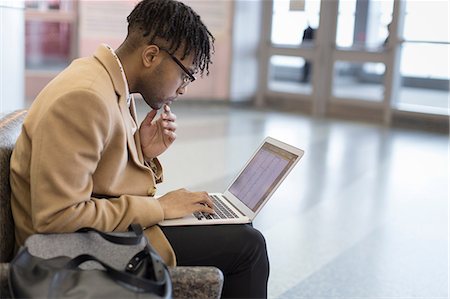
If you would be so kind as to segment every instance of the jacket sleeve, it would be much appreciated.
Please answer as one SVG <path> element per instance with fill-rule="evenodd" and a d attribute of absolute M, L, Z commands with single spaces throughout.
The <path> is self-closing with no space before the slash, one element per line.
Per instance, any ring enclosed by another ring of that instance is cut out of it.
<path fill-rule="evenodd" d="M 109 107 L 95 93 L 84 91 L 77 91 L 68 93 L 61 97 L 40 117 L 40 121 L 33 132 L 30 174 L 32 222 L 37 232 L 71 232 L 83 227 L 89 226 L 105 231 L 126 230 L 131 223 L 138 223 L 147 228 L 164 219 L 163 211 L 158 200 L 150 197 L 129 195 L 106 199 L 92 197 L 93 185 L 93 180 L 92 176 L 101 158 L 103 150 L 109 141 L 115 125 L 112 115 L 112 110 L 118 107 Z"/>

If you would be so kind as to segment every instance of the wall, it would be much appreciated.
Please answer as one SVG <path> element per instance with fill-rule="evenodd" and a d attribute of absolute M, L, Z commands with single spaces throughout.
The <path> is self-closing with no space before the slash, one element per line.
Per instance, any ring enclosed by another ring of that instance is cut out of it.
<path fill-rule="evenodd" d="M 232 28 L 233 6 L 234 1 L 207 1 L 183 0 L 184 3 L 190 6 L 200 15 L 201 19 L 208 28 L 215 38 L 215 52 L 213 58 L 213 63 L 210 67 L 210 72 L 209 76 L 205 76 L 188 87 L 188 92 L 183 97 L 187 99 L 204 100 L 225 100 L 229 99 L 230 87 L 231 49 L 232 38 L 231 36 Z"/>

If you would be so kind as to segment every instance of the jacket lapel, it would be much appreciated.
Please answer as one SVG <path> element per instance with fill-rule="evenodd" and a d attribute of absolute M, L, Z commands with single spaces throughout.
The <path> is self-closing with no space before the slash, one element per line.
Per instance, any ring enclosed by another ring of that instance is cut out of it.
<path fill-rule="evenodd" d="M 140 163 L 144 163 L 144 159 L 141 147 L 140 137 L 139 130 L 139 125 L 137 120 L 137 116 L 135 102 L 134 98 L 131 94 L 130 107 L 130 109 L 129 110 L 134 121 L 137 127 L 137 130 L 135 134 L 134 135 L 134 140 L 137 150 L 138 148 L 137 153 Z"/>
<path fill-rule="evenodd" d="M 134 100 L 132 97 L 130 107 L 128 107 L 127 100 L 129 95 L 128 88 L 126 84 L 124 76 L 122 75 L 122 71 L 117 60 L 118 59 L 113 50 L 106 45 L 99 46 L 94 55 L 102 64 L 110 75 L 115 91 L 118 96 L 118 103 L 127 134 L 127 143 L 129 152 L 132 160 L 139 166 L 143 168 L 147 168 L 144 164 L 142 150 L 141 152 L 139 134 L 133 134 L 133 118 L 137 126 L 136 112 L 135 109 Z"/>
<path fill-rule="evenodd" d="M 140 166 L 144 166 L 143 163 L 143 159 L 141 159 L 142 155 L 140 148 L 140 142 L 138 145 L 134 136 L 139 134 L 133 134 L 132 114 L 131 116 L 129 107 L 128 109 L 127 100 L 119 100 L 119 105 L 122 116 L 127 132 L 127 139 L 128 149 L 130 153 L 131 157 L 134 161 L 134 162 Z"/>

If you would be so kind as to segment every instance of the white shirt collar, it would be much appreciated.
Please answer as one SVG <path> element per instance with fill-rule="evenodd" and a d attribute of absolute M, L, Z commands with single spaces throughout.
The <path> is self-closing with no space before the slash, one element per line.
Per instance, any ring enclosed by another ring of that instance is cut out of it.
<path fill-rule="evenodd" d="M 131 96 L 129 90 L 129 88 L 125 72 L 124 71 L 123 67 L 119 58 L 112 48 L 110 46 L 106 46 L 111 52 L 111 53 L 115 59 L 119 67 L 124 83 L 125 87 L 125 91 L 127 102 L 128 107 L 130 107 L 131 101 Z"/>

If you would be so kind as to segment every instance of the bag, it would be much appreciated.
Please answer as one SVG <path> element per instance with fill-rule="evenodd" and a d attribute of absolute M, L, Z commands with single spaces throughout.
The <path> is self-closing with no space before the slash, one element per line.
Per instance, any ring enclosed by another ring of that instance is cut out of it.
<path fill-rule="evenodd" d="M 166 266 L 145 237 L 140 226 L 131 224 L 132 233 L 104 233 L 91 228 L 85 228 L 76 233 L 50 234 L 38 234 L 30 236 L 11 263 L 9 274 L 9 287 L 13 298 L 153 298 L 171 298 L 172 288 L 169 272 Z"/>

